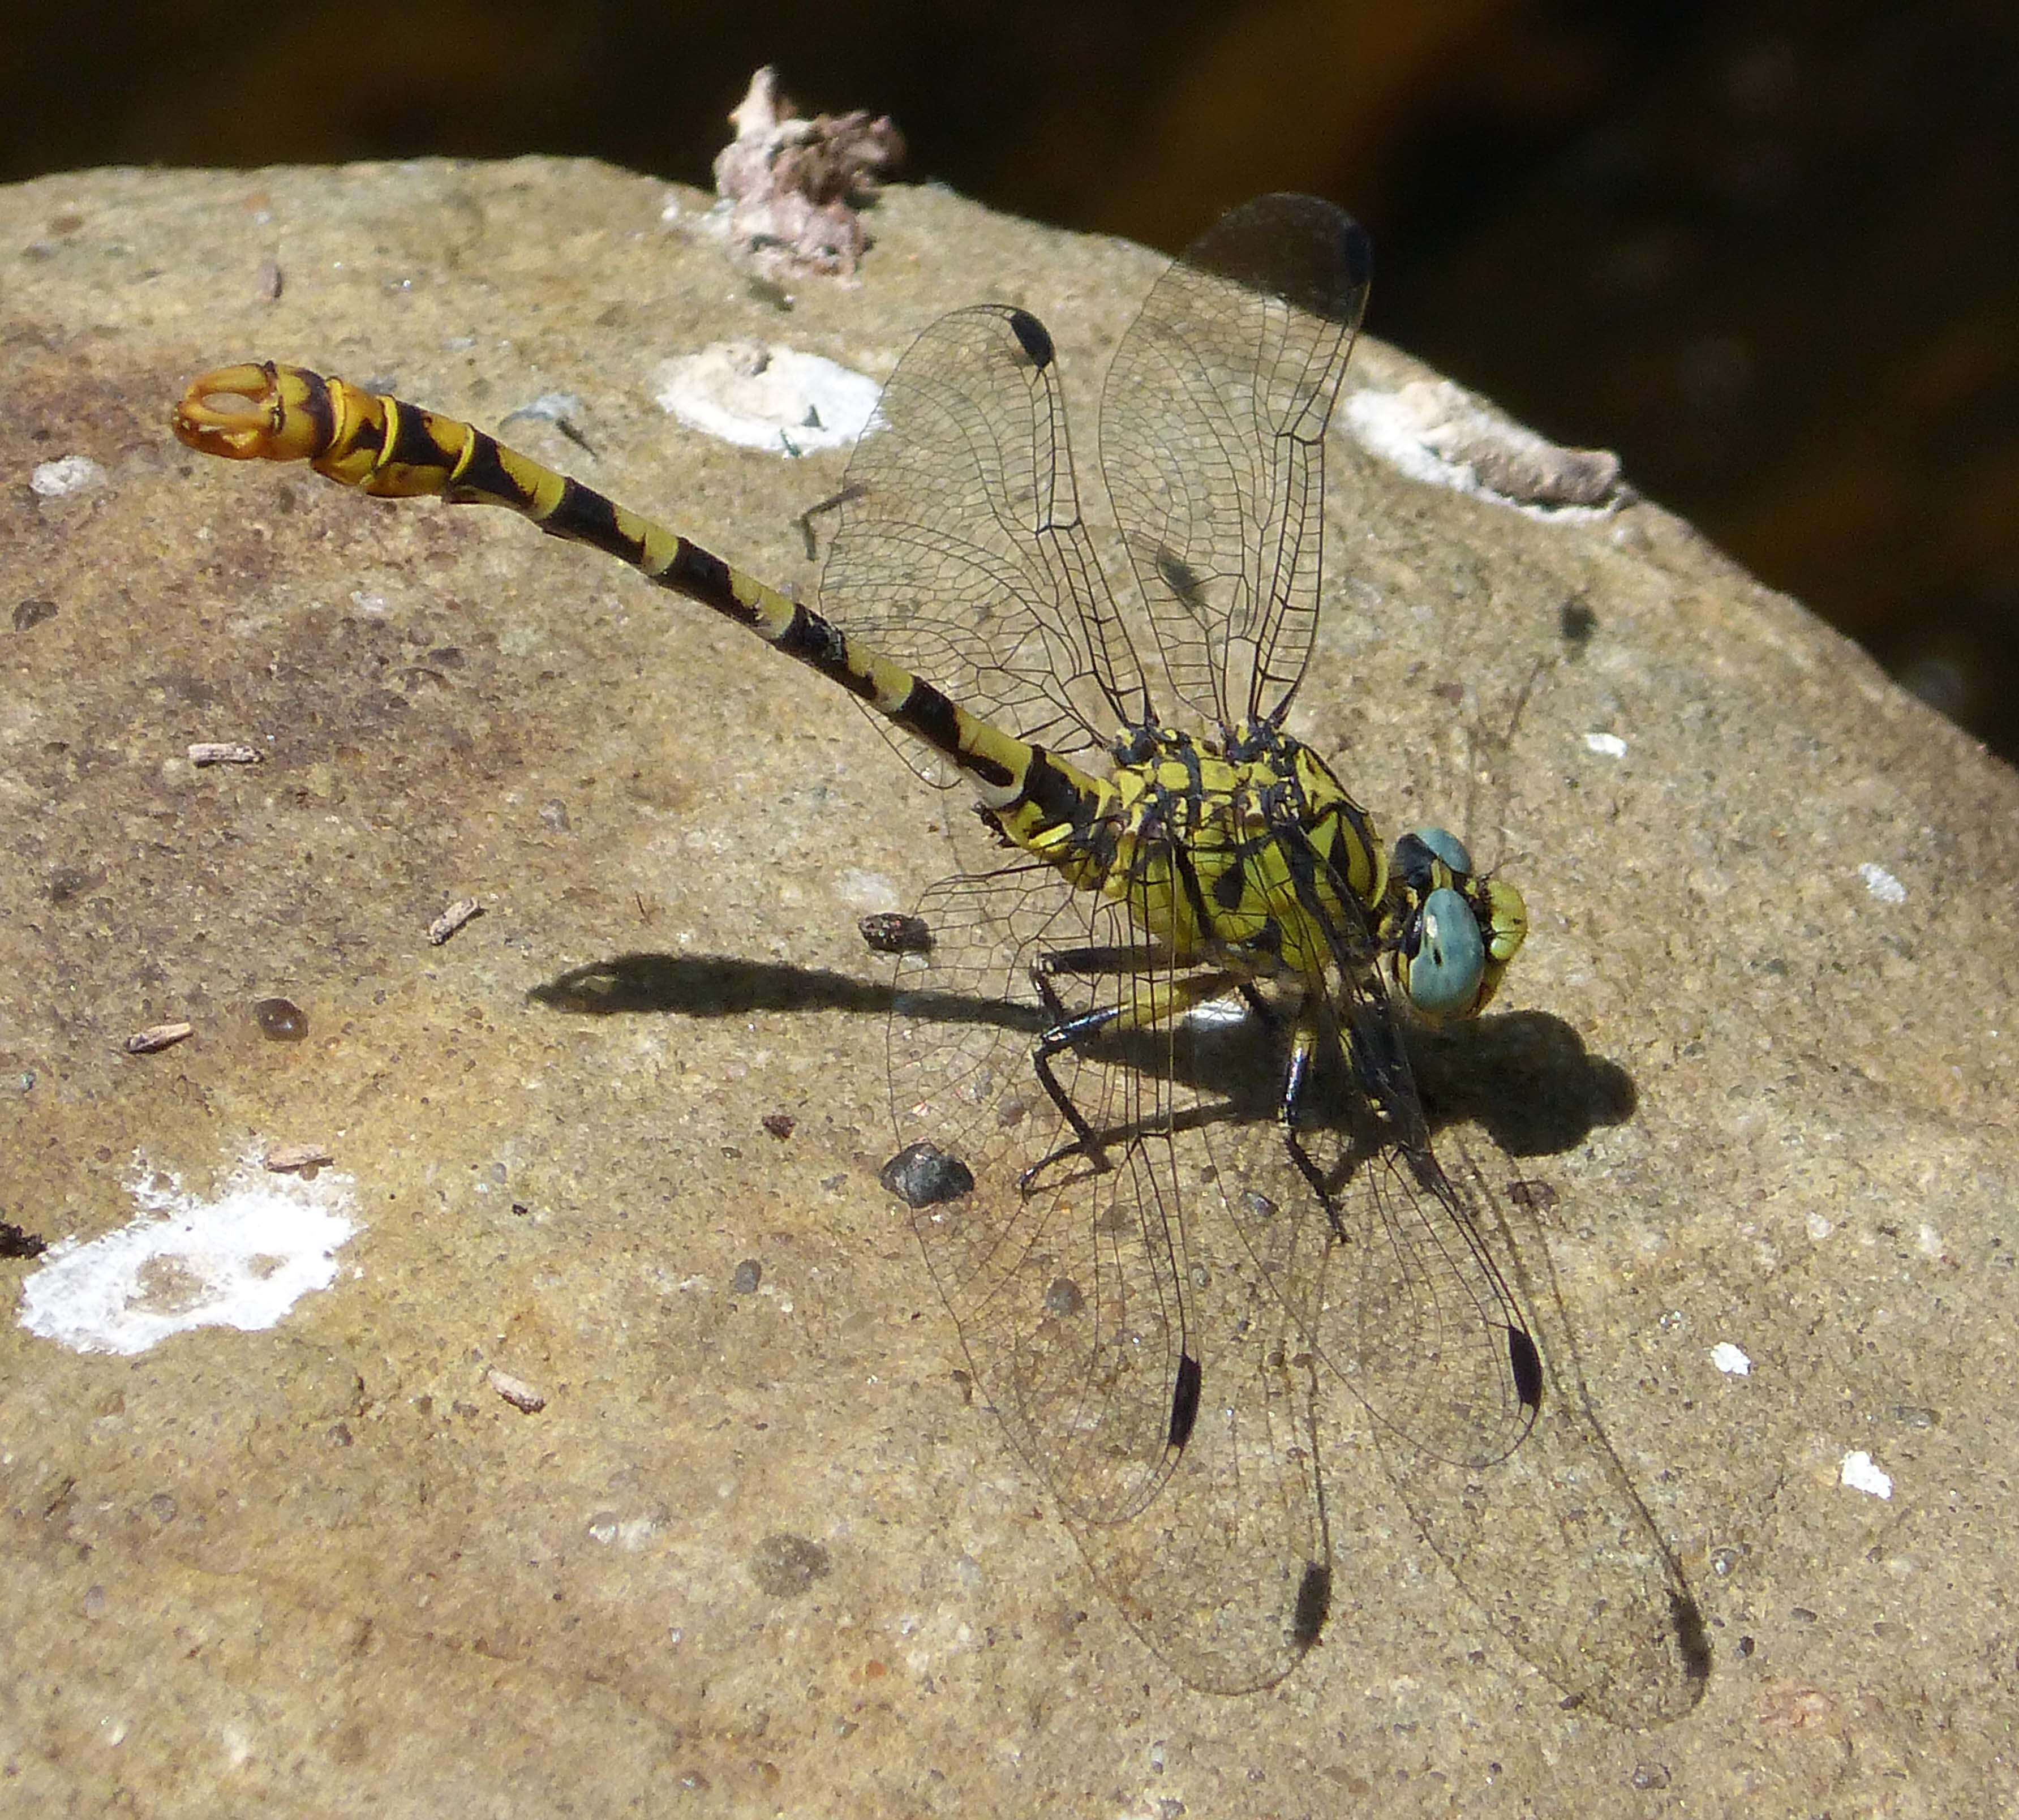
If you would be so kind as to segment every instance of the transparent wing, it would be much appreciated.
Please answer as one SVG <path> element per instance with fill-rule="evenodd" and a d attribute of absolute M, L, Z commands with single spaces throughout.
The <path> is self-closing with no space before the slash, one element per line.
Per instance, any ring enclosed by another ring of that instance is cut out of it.
<path fill-rule="evenodd" d="M 1520 1173 L 1482 1127 L 1437 1133 L 1451 1170 L 1434 1156 L 1399 1032 L 1372 999 L 1303 1107 L 1303 1140 L 1320 1184 L 1289 1161 L 1283 1136 L 1249 1124 L 1224 1148 L 1231 1213 L 1262 1278 L 1282 1302 L 1302 1340 L 1370 1412 L 1379 1457 L 1424 1538 L 1517 1652 L 1567 1693 L 1623 1724 L 1652 1724 L 1680 1716 L 1701 1696 L 1705 1667 L 1700 1621 L 1678 1569 L 1599 1427 L 1576 1368 L 1540 1232 L 1530 1229 L 1519 1246 L 1476 1157 L 1510 1181 Z"/>
<path fill-rule="evenodd" d="M 1476 1231 L 1491 1234 L 1502 1255 L 1542 1361 L 1545 1387 L 1533 1430 L 1508 1457 L 1483 1467 L 1465 1466 L 1400 1445 L 1392 1433 L 1376 1438 L 1384 1467 L 1424 1536 L 1487 1618 L 1524 1659 L 1571 1699 L 1623 1726 L 1651 1727 L 1680 1718 L 1702 1697 L 1710 1662 L 1702 1619 L 1675 1560 L 1600 1427 L 1577 1361 L 1541 1231 L 1530 1220 L 1519 1235 L 1475 1159 L 1487 1156 L 1504 1182 L 1519 1173 L 1482 1129 L 1441 1132 L 1453 1193 L 1469 1205 Z"/>
<path fill-rule="evenodd" d="M 840 525 L 822 575 L 821 608 L 838 625 L 936 683 L 966 707 L 1024 738 L 1064 752 L 1102 749 L 1122 719 L 1141 712 L 1142 677 L 1117 622 L 1079 513 L 1060 387 L 1046 333 L 1028 313 L 991 306 L 960 310 L 933 324 L 912 345 L 886 385 L 871 427 L 852 457 L 841 495 Z M 929 782 L 948 781 L 906 740 L 892 737 L 893 747 Z"/>
<path fill-rule="evenodd" d="M 1325 431 L 1365 306 L 1372 269 L 1366 234 L 1339 209 L 1312 198 L 1275 194 L 1233 210 L 1193 244 L 1154 287 L 1117 352 L 1105 382 L 1100 420 L 1101 466 L 1172 691 L 1209 727 L 1281 715 L 1303 674 L 1316 628 L 1321 571 Z"/>
<path fill-rule="evenodd" d="M 1098 1525 L 1068 1519 L 1069 1526 L 1096 1580 L 1133 1629 L 1190 1686 L 1217 1693 L 1241 1693 L 1274 1684 L 1293 1669 L 1319 1634 L 1330 1608 L 1331 1557 L 1316 1440 L 1317 1370 L 1280 1305 L 1255 1284 L 1210 1184 L 1198 1184 L 1189 1199 L 1195 1235 L 1191 1300 L 1202 1365 L 1202 1398 L 1196 1427 L 1159 1496 L 1129 1521 Z"/>
<path fill-rule="evenodd" d="M 1231 1692 L 1269 1684 L 1289 1671 L 1315 1637 L 1325 1614 L 1330 1566 L 1312 1427 L 1312 1367 L 1280 1303 L 1258 1286 L 1238 1236 L 1226 1220 L 1204 1136 L 1217 1084 L 1192 1068 L 1178 1023 L 1148 1020 L 1145 1007 L 1178 980 L 1165 958 L 1143 948 L 1122 911 L 1068 893 L 1047 870 L 1020 868 L 949 880 L 926 894 L 918 911 L 933 935 L 930 952 L 901 957 L 890 1057 L 900 1137 L 959 1160 L 972 1187 L 914 1208 L 915 1227 L 977 1377 L 1018 1450 L 1050 1488 L 1097 1580 L 1144 1638 L 1188 1684 Z M 1094 1137 L 1097 1160 L 1037 1075 L 1032 1046 L 1041 1030 L 1067 1019 L 1127 1008 L 1144 1018 L 1140 1027 L 1095 1034 L 1051 1057 L 1054 1080 Z M 1040 953 L 1054 957 L 1049 1004 L 1030 970 Z"/>
<path fill-rule="evenodd" d="M 899 1133 L 959 1159 L 973 1179 L 972 1192 L 915 1209 L 915 1224 L 936 1282 L 958 1324 L 974 1372 L 1017 1445 L 1072 1517 L 1097 1522 L 1126 1517 L 1156 1493 L 1173 1461 L 1171 1409 L 1187 1346 L 1169 1131 L 1158 1131 L 1160 1074 L 1153 1068 L 1102 1064 L 1071 1049 L 1055 1058 L 1054 1078 L 1091 1128 L 1107 1139 L 1104 1170 L 1074 1149 L 1075 1133 L 1035 1071 L 1031 1048 L 1038 1031 L 1056 1021 L 1030 977 L 1030 963 L 1040 951 L 1073 951 L 1129 933 L 1108 914 L 1093 916 L 1045 873 L 1022 869 L 950 880 L 926 894 L 918 912 L 933 932 L 930 951 L 901 958 L 890 1037 L 891 1078 Z M 1112 971 L 1087 978 L 1071 1008 L 1076 1013 L 1127 1002 L 1131 976 Z"/>
<path fill-rule="evenodd" d="M 1371 969 L 1349 988 L 1350 1021 L 1343 1028 L 1319 1006 L 1316 1067 L 1298 1106 L 1295 1151 L 1274 1125 L 1252 1119 L 1229 1129 L 1222 1140 L 1232 1216 L 1263 1278 L 1281 1300 L 1310 1345 L 1396 1445 L 1457 1463 L 1480 1465 L 1504 1458 L 1521 1443 L 1532 1422 L 1534 1386 L 1521 1349 L 1527 1327 L 1465 1203 L 1435 1160 L 1401 1034 L 1378 973 Z"/>

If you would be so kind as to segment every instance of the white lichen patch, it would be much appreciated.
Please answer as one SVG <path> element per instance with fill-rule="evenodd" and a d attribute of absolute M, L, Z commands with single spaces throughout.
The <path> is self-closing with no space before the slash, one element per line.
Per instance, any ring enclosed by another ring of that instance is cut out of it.
<path fill-rule="evenodd" d="M 1905 885 L 1885 868 L 1874 862 L 1865 862 L 1858 868 L 1858 873 L 1871 896 L 1880 902 L 1890 905 L 1897 905 L 1905 901 L 1907 894 Z"/>
<path fill-rule="evenodd" d="M 889 913 L 899 910 L 902 902 L 895 883 L 885 874 L 855 868 L 846 868 L 839 874 L 836 883 L 836 894 L 846 907 L 860 912 Z"/>
<path fill-rule="evenodd" d="M 1588 519 L 1608 516 L 1626 500 L 1617 456 L 1608 451 L 1572 448 L 1554 444 L 1451 382 L 1419 380 L 1391 392 L 1365 389 L 1345 400 L 1346 426 L 1364 448 L 1413 478 L 1515 507 L 1540 519 Z"/>
<path fill-rule="evenodd" d="M 1625 757 L 1629 749 L 1627 742 L 1618 735 L 1604 732 L 1586 732 L 1582 737 L 1582 741 L 1586 749 L 1596 755 L 1617 759 Z"/>
<path fill-rule="evenodd" d="M 1862 1492 L 1883 1499 L 1890 1499 L 1893 1492 L 1893 1479 L 1875 1463 L 1870 1454 L 1862 1449 L 1846 1452 L 1840 1463 L 1840 1482 L 1847 1488 Z"/>
<path fill-rule="evenodd" d="M 107 477 L 103 466 L 88 456 L 72 455 L 38 464 L 31 472 L 29 482 L 31 491 L 38 497 L 51 499 L 67 497 L 90 490 L 103 484 Z"/>
<path fill-rule="evenodd" d="M 356 1231 L 354 1183 L 348 1176 L 323 1172 L 315 1180 L 266 1173 L 256 1156 L 242 1162 L 208 1198 L 186 1191 L 179 1179 L 143 1169 L 128 1185 L 140 1216 L 125 1227 L 87 1243 L 69 1239 L 53 1245 L 23 1286 L 20 1319 L 28 1332 L 82 1352 L 137 1355 L 174 1334 L 209 1325 L 259 1330 L 277 1325 L 304 1295 L 329 1287 L 338 1273 L 335 1253 Z"/>
<path fill-rule="evenodd" d="M 821 357 L 754 342 L 713 344 L 697 353 L 665 362 L 659 370 L 657 401 L 687 426 L 733 444 L 789 456 L 851 445 L 866 433 L 882 390 L 875 381 Z"/>
<path fill-rule="evenodd" d="M 1730 1342 L 1720 1342 L 1710 1350 L 1711 1361 L 1720 1372 L 1728 1376 L 1745 1376 L 1749 1375 L 1752 1361 L 1742 1348 Z"/>

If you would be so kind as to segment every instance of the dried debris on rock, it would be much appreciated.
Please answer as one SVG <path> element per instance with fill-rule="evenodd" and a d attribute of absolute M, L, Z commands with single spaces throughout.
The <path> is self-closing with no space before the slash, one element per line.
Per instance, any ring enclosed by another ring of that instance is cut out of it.
<path fill-rule="evenodd" d="M 853 275 L 869 238 L 857 212 L 904 159 L 904 140 L 890 119 L 861 111 L 802 119 L 780 89 L 775 71 L 767 67 L 756 71 L 745 99 L 730 116 L 738 136 L 717 157 L 714 168 L 718 194 L 734 205 L 730 223 L 730 256 L 770 282 L 780 283 L 812 273 L 846 277 Z"/>
<path fill-rule="evenodd" d="M 1622 484 L 1620 459 L 1611 451 L 1568 448 L 1553 443 L 1510 419 L 1489 402 L 1447 380 L 1416 380 L 1390 393 L 1368 389 L 1347 400 L 1346 420 L 1362 444 L 1417 478 L 1533 508 L 1607 509 L 1628 502 L 1631 491 Z"/>

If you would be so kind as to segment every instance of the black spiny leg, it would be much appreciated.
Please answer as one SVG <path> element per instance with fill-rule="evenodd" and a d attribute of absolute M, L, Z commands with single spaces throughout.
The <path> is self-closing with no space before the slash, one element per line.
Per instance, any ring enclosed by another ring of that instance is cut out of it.
<path fill-rule="evenodd" d="M 1074 1141 L 1056 1150 L 1024 1172 L 1020 1184 L 1027 1191 L 1042 1170 L 1069 1154 L 1081 1154 L 1097 1172 L 1111 1168 L 1100 1137 L 1059 1082 L 1050 1065 L 1052 1057 L 1067 1050 L 1080 1050 L 1104 1032 L 1124 1033 L 1165 1028 L 1191 1010 L 1237 987 L 1249 990 L 1244 975 L 1223 970 L 1193 971 L 1181 978 L 1170 977 L 1170 955 L 1162 948 L 1138 945 L 1113 945 L 1059 951 L 1040 956 L 1030 973 L 1052 1022 L 1033 1047 L 1033 1071 L 1074 1133 Z M 1147 975 L 1151 984 L 1129 1002 L 1071 1014 L 1053 984 L 1053 976 L 1067 972 L 1086 977 L 1115 974 Z"/>
<path fill-rule="evenodd" d="M 1029 970 L 1050 1022 L 1032 1048 L 1033 1069 L 1049 1098 L 1074 1132 L 1076 1142 L 1043 1158 L 1024 1173 L 1020 1184 L 1026 1187 L 1050 1164 L 1076 1150 L 1098 1171 L 1104 1173 L 1111 1167 L 1094 1130 L 1059 1082 L 1050 1065 L 1052 1057 L 1067 1050 L 1080 1048 L 1120 1017 L 1126 1007 L 1118 1004 L 1078 1014 L 1071 1014 L 1053 984 L 1054 976 L 1063 973 L 1086 977 L 1140 973 L 1164 963 L 1168 957 L 1159 949 L 1134 945 L 1107 945 L 1055 951 L 1040 955 Z"/>
<path fill-rule="evenodd" d="M 1321 1173 L 1305 1149 L 1296 1126 L 1309 1094 L 1322 1029 L 1310 1012 L 1311 1000 L 1297 1011 L 1292 1033 L 1289 1054 L 1276 1116 L 1289 1155 L 1326 1213 L 1336 1237 L 1344 1238 L 1332 1198 Z"/>

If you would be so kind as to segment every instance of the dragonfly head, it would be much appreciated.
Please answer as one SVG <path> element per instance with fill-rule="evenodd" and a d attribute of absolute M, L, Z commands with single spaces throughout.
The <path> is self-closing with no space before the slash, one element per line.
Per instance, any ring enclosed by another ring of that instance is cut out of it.
<path fill-rule="evenodd" d="M 1429 828 L 1405 834 L 1395 843 L 1390 868 L 1390 908 L 1383 923 L 1397 985 L 1417 1012 L 1434 1023 L 1474 1015 L 1492 1000 L 1506 967 L 1522 945 L 1527 930 L 1526 906 L 1512 885 L 1476 874 L 1468 851 L 1456 837 L 1444 829 Z"/>

